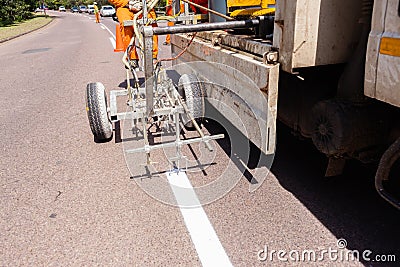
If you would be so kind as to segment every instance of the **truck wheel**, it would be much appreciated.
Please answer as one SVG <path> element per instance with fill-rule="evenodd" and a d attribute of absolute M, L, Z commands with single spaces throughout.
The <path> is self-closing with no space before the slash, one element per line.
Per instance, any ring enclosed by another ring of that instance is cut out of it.
<path fill-rule="evenodd" d="M 89 122 L 91 130 L 94 136 L 95 142 L 106 142 L 112 140 L 113 130 L 112 125 L 109 114 L 107 110 L 107 98 L 105 89 L 102 83 L 97 82 L 95 83 L 88 83 L 86 90 L 86 108 Z"/>
<path fill-rule="evenodd" d="M 205 105 L 204 100 L 205 102 L 206 93 L 204 88 L 199 80 L 195 74 L 185 74 L 180 77 L 178 85 L 178 91 L 179 93 L 185 101 L 189 112 L 191 116 L 197 120 L 201 120 L 204 116 L 205 112 Z M 182 114 L 181 119 L 186 128 L 193 130 L 194 126 L 190 118 L 186 114 Z"/>

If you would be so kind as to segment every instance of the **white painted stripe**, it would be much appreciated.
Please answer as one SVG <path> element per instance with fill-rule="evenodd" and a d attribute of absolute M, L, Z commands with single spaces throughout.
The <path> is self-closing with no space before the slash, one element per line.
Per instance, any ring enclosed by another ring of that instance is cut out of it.
<path fill-rule="evenodd" d="M 224 249 L 201 204 L 188 178 L 184 172 L 171 172 L 166 174 L 175 197 L 178 204 L 185 223 L 202 265 L 206 267 L 211 266 L 232 266 L 231 262 Z"/>
<path fill-rule="evenodd" d="M 116 38 L 114 34 L 107 26 L 102 23 L 99 24 L 104 27 L 105 27 L 105 28 L 110 34 L 113 38 L 115 41 Z"/>
<path fill-rule="evenodd" d="M 113 47 L 114 50 L 116 48 L 116 44 L 115 39 L 114 39 L 111 37 L 109 37 L 109 39 Z"/>
<path fill-rule="evenodd" d="M 105 28 L 102 24 L 101 27 L 104 31 L 105 29 Z"/>

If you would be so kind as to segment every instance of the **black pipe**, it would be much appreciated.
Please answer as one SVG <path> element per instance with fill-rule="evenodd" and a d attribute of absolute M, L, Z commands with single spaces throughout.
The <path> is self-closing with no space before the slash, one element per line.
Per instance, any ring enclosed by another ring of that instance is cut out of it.
<path fill-rule="evenodd" d="M 389 176 L 392 165 L 399 159 L 400 155 L 400 138 L 398 138 L 386 151 L 383 155 L 380 161 L 375 177 L 375 186 L 378 193 L 382 197 L 391 204 L 398 209 L 400 209 L 400 200 L 385 190 L 383 184 L 383 180 L 389 180 Z"/>
<path fill-rule="evenodd" d="M 174 26 L 164 27 L 153 27 L 153 35 L 163 35 L 170 34 L 185 33 L 198 32 L 214 30 L 232 29 L 237 28 L 251 28 L 259 25 L 261 23 L 256 18 L 251 20 L 238 21 L 224 22 L 210 23 L 206 23 L 191 25 Z"/>

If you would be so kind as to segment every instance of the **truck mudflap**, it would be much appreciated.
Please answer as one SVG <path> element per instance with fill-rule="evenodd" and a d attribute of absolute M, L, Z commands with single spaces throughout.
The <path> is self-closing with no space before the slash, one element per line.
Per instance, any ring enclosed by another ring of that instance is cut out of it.
<path fill-rule="evenodd" d="M 273 155 L 275 151 L 276 131 L 277 105 L 279 70 L 279 63 L 268 64 L 260 56 L 244 53 L 232 48 L 217 46 L 213 45 L 213 42 L 196 37 L 188 47 L 188 44 L 192 38 L 182 34 L 172 35 L 172 53 L 174 57 L 187 47 L 187 50 L 173 63 L 175 67 L 185 62 L 204 81 L 207 97 L 213 101 L 209 103 L 266 155 Z M 269 52 L 267 45 L 264 52 Z M 237 115 L 232 116 L 232 111 Z"/>

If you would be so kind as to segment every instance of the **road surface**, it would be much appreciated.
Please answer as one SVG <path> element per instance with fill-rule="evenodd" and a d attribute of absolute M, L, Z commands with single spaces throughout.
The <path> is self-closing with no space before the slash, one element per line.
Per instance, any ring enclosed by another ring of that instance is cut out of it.
<path fill-rule="evenodd" d="M 399 261 L 400 213 L 380 198 L 374 190 L 373 181 L 374 169 L 352 162 L 348 164 L 345 174 L 337 178 L 329 179 L 323 177 L 326 161 L 307 141 L 298 141 L 281 125 L 278 130 L 277 151 L 272 169 L 259 189 L 251 194 L 248 190 L 249 182 L 244 178 L 224 197 L 195 211 L 164 204 L 145 193 L 131 177 L 125 162 L 122 143 L 94 143 L 85 112 L 85 89 L 88 82 L 101 81 L 108 90 L 122 88 L 125 84 L 125 72 L 121 63 L 121 53 L 113 53 L 112 43 L 115 24 L 110 18 L 103 19 L 101 25 L 94 23 L 93 16 L 57 12 L 55 21 L 45 28 L 0 45 L 0 108 L 0 134 L 2 138 L 0 160 L 0 266 L 229 266 L 255 266 L 295 264 L 373 266 L 382 264 L 378 262 L 331 260 L 326 253 L 321 262 L 294 261 L 289 257 L 307 251 L 339 250 L 336 242 L 346 240 L 346 250 L 372 251 L 368 258 L 378 255 L 395 255 L 397 262 L 384 263 L 395 267 Z M 223 140 L 217 148 L 216 170 L 226 159 Z M 188 175 L 194 185 L 213 176 L 212 172 L 207 172 L 207 177 L 201 173 Z M 162 46 L 161 55 L 168 52 L 169 46 Z M 219 127 L 209 123 L 210 131 Z"/>

